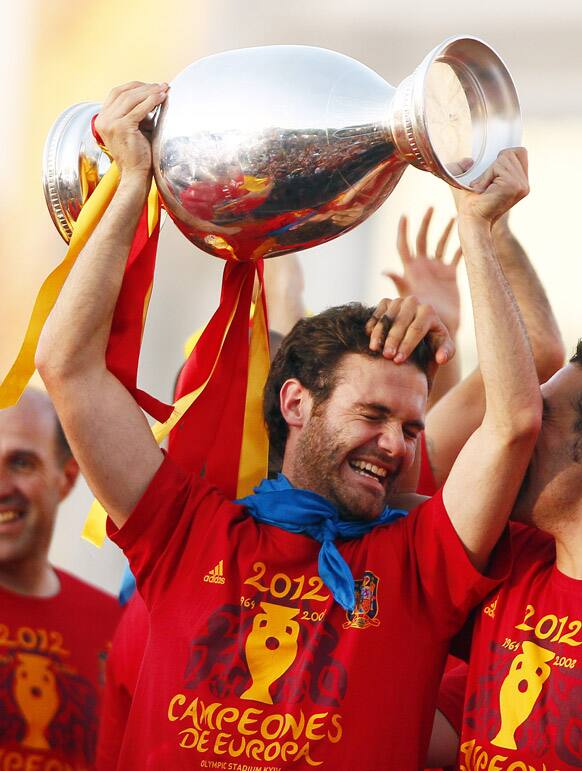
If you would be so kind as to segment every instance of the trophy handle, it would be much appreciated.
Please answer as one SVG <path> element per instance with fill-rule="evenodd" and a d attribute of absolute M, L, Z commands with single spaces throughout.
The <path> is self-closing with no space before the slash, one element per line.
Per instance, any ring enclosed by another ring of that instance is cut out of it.
<path fill-rule="evenodd" d="M 420 169 L 429 171 L 458 188 L 467 189 L 494 161 L 501 149 L 518 146 L 521 142 L 522 126 L 517 91 L 507 68 L 500 56 L 488 45 L 478 38 L 469 36 L 456 36 L 447 39 L 431 51 L 416 70 L 397 87 L 391 106 L 390 128 L 400 157 Z"/>
<path fill-rule="evenodd" d="M 84 102 L 72 106 L 63 112 L 52 126 L 45 142 L 42 171 L 45 199 L 52 219 L 59 233 L 68 244 L 70 241 L 75 223 L 83 206 L 111 165 L 110 159 L 97 143 L 92 133 L 91 120 L 100 110 L 101 104 L 97 102 Z M 159 112 L 159 107 L 151 111 L 139 126 L 146 135 L 150 136 L 155 126 Z M 165 222 L 165 212 L 161 212 L 160 227 Z"/>
<path fill-rule="evenodd" d="M 74 105 L 63 112 L 50 129 L 43 152 L 43 188 L 49 212 L 58 231 L 66 243 L 70 241 L 75 223 L 84 204 L 93 192 L 110 165 L 110 160 L 97 144 L 91 130 L 91 119 L 99 110 L 101 106 L 98 102 L 86 102 Z"/>

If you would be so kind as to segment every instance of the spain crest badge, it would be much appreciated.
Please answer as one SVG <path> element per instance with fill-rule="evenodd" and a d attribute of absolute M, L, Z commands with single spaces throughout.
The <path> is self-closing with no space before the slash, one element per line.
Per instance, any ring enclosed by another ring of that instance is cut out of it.
<path fill-rule="evenodd" d="M 352 628 L 363 629 L 373 626 L 377 626 L 381 623 L 378 617 L 378 598 L 377 594 L 378 590 L 379 579 L 375 574 L 366 570 L 362 578 L 355 581 L 355 607 L 353 611 L 346 611 L 346 620 L 343 625 L 343 629 Z"/>

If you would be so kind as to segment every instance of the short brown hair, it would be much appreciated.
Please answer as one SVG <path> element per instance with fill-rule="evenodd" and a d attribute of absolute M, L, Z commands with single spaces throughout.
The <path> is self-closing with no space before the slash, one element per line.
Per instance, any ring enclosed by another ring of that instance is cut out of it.
<path fill-rule="evenodd" d="M 351 303 L 346 305 L 331 308 L 313 317 L 301 319 L 284 339 L 272 363 L 264 391 L 264 416 L 272 449 L 282 459 L 288 434 L 288 426 L 280 410 L 280 389 L 287 379 L 296 378 L 310 391 L 316 408 L 330 397 L 336 385 L 336 372 L 341 359 L 346 353 L 357 353 L 379 358 L 381 353 L 369 350 L 369 336 L 364 328 L 374 311 L 374 307 L 366 307 L 359 303 Z M 409 358 L 410 362 L 426 375 L 430 385 L 429 369 L 433 354 L 425 337 Z"/>

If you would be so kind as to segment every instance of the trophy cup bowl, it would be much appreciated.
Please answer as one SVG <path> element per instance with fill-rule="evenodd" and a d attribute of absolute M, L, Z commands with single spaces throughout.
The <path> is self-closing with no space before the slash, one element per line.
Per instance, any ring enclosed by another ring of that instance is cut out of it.
<path fill-rule="evenodd" d="M 154 175 L 163 206 L 185 236 L 204 251 L 224 258 L 253 259 L 295 251 L 326 242 L 361 223 L 387 199 L 408 164 L 436 175 L 455 186 L 469 188 L 503 149 L 520 144 L 521 124 L 518 97 L 509 72 L 497 53 L 477 37 L 450 37 L 430 52 L 413 74 L 395 88 L 368 67 L 340 53 L 307 46 L 270 46 L 229 51 L 204 58 L 187 67 L 171 84 L 169 95 L 151 120 Z M 47 139 L 44 158 L 44 189 L 50 213 L 61 235 L 68 241 L 78 213 L 109 163 L 91 135 L 90 118 L 101 108 L 97 102 L 71 106 L 56 122 Z"/>

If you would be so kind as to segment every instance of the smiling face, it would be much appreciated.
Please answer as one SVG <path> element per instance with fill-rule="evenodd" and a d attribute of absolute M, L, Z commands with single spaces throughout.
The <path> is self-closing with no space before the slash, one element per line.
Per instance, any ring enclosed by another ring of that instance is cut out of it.
<path fill-rule="evenodd" d="M 43 393 L 31 390 L 26 392 L 15 407 L 0 411 L 0 565 L 7 565 L 47 554 L 50 543 L 58 504 L 70 490 L 76 476 L 76 465 L 73 459 L 63 460 L 58 451 L 55 414 L 47 398 Z"/>
<path fill-rule="evenodd" d="M 380 357 L 351 353 L 345 355 L 338 366 L 336 385 L 328 400 L 314 408 L 308 391 L 295 381 L 282 389 L 282 409 L 289 424 L 289 434 L 283 470 L 294 485 L 318 493 L 334 504 L 344 518 L 373 519 L 380 515 L 386 504 L 387 497 L 395 490 L 399 476 L 413 464 L 417 436 L 423 428 L 428 390 L 427 377 L 412 364 L 397 365 Z"/>
<path fill-rule="evenodd" d="M 568 364 L 556 373 L 541 389 L 544 402 L 544 411 L 541 430 L 512 514 L 512 519 L 534 525 L 555 535 L 563 525 L 578 518 L 582 500 L 582 367 L 578 364 Z"/>

